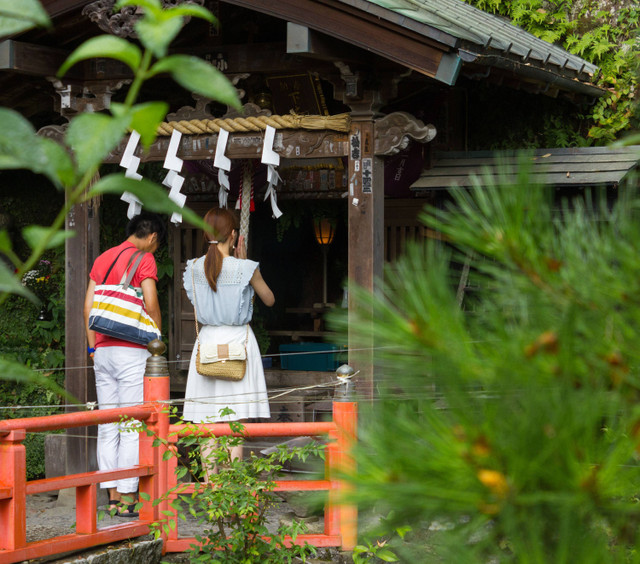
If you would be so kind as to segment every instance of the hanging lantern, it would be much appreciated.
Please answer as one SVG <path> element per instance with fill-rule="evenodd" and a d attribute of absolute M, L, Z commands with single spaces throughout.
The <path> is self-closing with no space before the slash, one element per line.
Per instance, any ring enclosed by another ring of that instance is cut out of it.
<path fill-rule="evenodd" d="M 321 218 L 314 221 L 315 238 L 318 243 L 323 246 L 328 246 L 332 241 L 334 237 L 335 232 L 333 223 L 329 219 L 325 218 Z"/>
<path fill-rule="evenodd" d="M 327 260 L 328 248 L 332 241 L 335 233 L 334 229 L 334 225 L 332 221 L 326 218 L 314 219 L 314 228 L 316 241 L 320 244 L 322 252 L 323 258 L 323 305 L 327 305 Z"/>

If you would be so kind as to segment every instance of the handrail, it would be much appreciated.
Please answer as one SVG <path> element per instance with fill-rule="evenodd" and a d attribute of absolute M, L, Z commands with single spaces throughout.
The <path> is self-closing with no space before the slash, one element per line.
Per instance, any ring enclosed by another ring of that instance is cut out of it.
<path fill-rule="evenodd" d="M 296 491 L 325 490 L 329 493 L 325 513 L 325 533 L 301 535 L 286 542 L 309 543 L 318 547 L 341 546 L 345 551 L 355 547 L 357 515 L 354 508 L 338 504 L 338 493 L 346 491 L 347 485 L 342 480 L 343 472 L 354 469 L 350 451 L 356 435 L 357 404 L 350 402 L 334 402 L 334 416 L 332 422 L 264 423 L 247 423 L 242 433 L 233 433 L 228 423 L 188 425 L 170 425 L 166 402 L 169 398 L 169 376 L 163 347 L 152 343 L 144 380 L 144 405 L 0 421 L 0 558 L 0 564 L 17 562 L 80 550 L 149 534 L 150 523 L 173 520 L 177 526 L 170 528 L 168 535 L 162 527 L 163 551 L 175 552 L 184 551 L 197 542 L 195 538 L 178 538 L 178 515 L 166 499 L 154 504 L 177 485 L 175 456 L 165 460 L 166 449 L 174 450 L 179 438 L 189 436 L 216 436 L 277 437 L 329 435 L 325 459 L 325 480 L 284 480 L 275 482 L 275 491 Z M 87 472 L 34 481 L 26 481 L 26 452 L 23 443 L 27 433 L 66 429 L 121 421 L 126 418 L 146 421 L 150 434 L 140 433 L 140 465 L 106 471 Z M 26 496 L 64 488 L 76 488 L 76 533 L 28 543 L 26 539 Z M 139 520 L 97 530 L 97 485 L 102 482 L 138 476 L 142 503 Z M 161 438 L 160 444 L 154 446 L 154 437 Z M 193 489 L 194 485 L 184 484 L 185 488 Z"/>
<path fill-rule="evenodd" d="M 199 424 L 196 429 L 190 425 L 170 425 L 168 434 L 181 437 L 192 436 L 214 436 L 259 437 L 313 436 L 326 434 L 336 431 L 336 426 L 334 422 L 295 422 L 293 423 L 249 423 L 243 424 L 243 433 L 233 432 L 227 423 L 217 423 Z"/>
<path fill-rule="evenodd" d="M 156 410 L 151 406 L 134 406 L 126 408 L 114 408 L 94 411 L 76 412 L 46 416 L 4 420 L 0 421 L 0 436 L 5 435 L 12 431 L 19 430 L 24 430 L 28 432 L 40 432 L 67 429 L 107 423 L 118 422 L 125 418 L 141 420 L 147 420 Z"/>
<path fill-rule="evenodd" d="M 112 481 L 135 477 L 139 477 L 152 475 L 156 470 L 151 466 L 141 466 L 136 466 L 115 470 L 80 473 L 68 476 L 62 476 L 30 481 L 26 485 L 26 494 L 30 495 L 63 489 L 97 484 L 108 481 Z"/>

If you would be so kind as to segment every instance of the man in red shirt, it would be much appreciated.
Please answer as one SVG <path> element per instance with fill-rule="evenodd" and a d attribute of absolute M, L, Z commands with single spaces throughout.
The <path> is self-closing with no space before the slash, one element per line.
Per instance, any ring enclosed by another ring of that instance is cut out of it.
<path fill-rule="evenodd" d="M 142 289 L 144 304 L 147 312 L 161 331 L 161 314 L 156 290 L 157 268 L 153 254 L 161 244 L 166 234 L 165 224 L 157 214 L 143 213 L 130 220 L 126 230 L 127 238 L 123 243 L 104 252 L 95 261 L 91 270 L 84 306 L 84 314 L 89 354 L 93 357 L 97 396 L 99 408 L 104 409 L 135 405 L 143 403 L 143 379 L 148 352 L 146 346 L 114 338 L 89 329 L 89 317 L 94 299 L 94 291 L 97 284 L 119 284 L 132 255 L 139 250 L 146 252 L 131 281 L 131 285 Z M 128 424 L 111 423 L 98 426 L 97 450 L 98 466 L 100 470 L 109 470 L 137 465 L 139 459 L 138 432 L 127 431 Z M 138 477 L 101 483 L 101 487 L 108 489 L 110 507 L 119 506 L 123 494 L 132 499 L 136 496 L 138 485 Z M 117 514 L 124 516 L 137 516 L 132 505 Z"/>

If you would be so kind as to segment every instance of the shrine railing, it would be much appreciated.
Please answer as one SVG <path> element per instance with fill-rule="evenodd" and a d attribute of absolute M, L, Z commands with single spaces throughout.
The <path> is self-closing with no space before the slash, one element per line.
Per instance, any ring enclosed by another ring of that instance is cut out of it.
<path fill-rule="evenodd" d="M 0 564 L 17 562 L 91 548 L 148 534 L 152 523 L 160 523 L 178 519 L 177 511 L 170 506 L 170 499 L 153 504 L 176 486 L 176 456 L 164 460 L 165 450 L 173 448 L 185 430 L 185 425 L 170 425 L 167 403 L 169 399 L 169 377 L 165 358 L 161 355 L 165 348 L 149 346 L 153 354 L 147 361 L 144 404 L 140 406 L 0 421 Z M 357 512 L 354 507 L 338 503 L 338 495 L 348 486 L 339 479 L 342 473 L 353 468 L 350 452 L 356 437 L 357 404 L 349 401 L 333 401 L 333 421 L 286 423 L 250 423 L 245 425 L 244 437 L 259 437 L 327 436 L 324 480 L 282 480 L 276 482 L 276 491 L 328 491 L 324 520 L 324 533 L 299 535 L 292 542 L 323 547 L 336 546 L 348 551 L 356 545 Z M 109 471 L 96 471 L 31 481 L 26 480 L 26 451 L 23 443 L 27 433 L 69 429 L 120 421 L 125 418 L 144 421 L 151 434 L 140 433 L 140 458 L 137 466 Z M 76 524 L 74 533 L 27 543 L 26 496 L 73 487 L 76 491 Z M 102 482 L 138 476 L 142 504 L 138 519 L 98 529 L 97 506 L 97 487 Z M 160 528 L 164 540 L 163 552 L 182 552 L 197 542 L 195 538 L 180 538 L 178 526 Z M 200 433 L 212 436 L 230 435 L 229 424 L 200 424 Z M 159 446 L 153 446 L 153 435 L 161 439 Z"/>

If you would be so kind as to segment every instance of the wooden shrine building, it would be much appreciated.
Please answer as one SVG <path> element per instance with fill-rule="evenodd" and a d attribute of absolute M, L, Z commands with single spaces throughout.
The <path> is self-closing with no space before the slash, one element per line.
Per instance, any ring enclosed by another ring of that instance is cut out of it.
<path fill-rule="evenodd" d="M 230 131 L 226 154 L 235 164 L 259 162 L 266 124 L 276 127 L 275 150 L 280 156 L 285 184 L 277 187 L 278 201 L 339 202 L 346 217 L 346 273 L 350 282 L 372 290 L 382 275 L 383 263 L 400 252 L 407 233 L 414 235 L 422 191 L 410 188 L 431 164 L 433 151 L 467 151 L 470 135 L 469 124 L 480 111 L 480 92 L 490 87 L 508 93 L 513 104 L 526 104 L 533 98 L 552 99 L 559 104 L 578 104 L 603 94 L 593 83 L 598 68 L 499 19 L 457 0 L 191 0 L 214 11 L 220 22 L 219 30 L 195 19 L 187 23 L 174 45 L 175 52 L 198 55 L 220 68 L 238 89 L 246 112 L 239 114 L 188 93 L 164 77 L 151 80 L 142 93 L 142 99 L 167 100 L 171 110 L 156 142 L 147 154 L 138 153 L 144 162 L 163 161 L 173 128 L 183 132 L 178 157 L 206 169 L 212 163 L 220 127 Z M 112 14 L 113 0 L 41 0 L 55 22 L 53 31 L 32 31 L 0 43 L 0 103 L 24 113 L 44 134 L 56 138 L 64 130 L 66 120 L 79 112 L 106 110 L 112 100 L 120 100 L 130 79 L 127 67 L 110 60 L 97 60 L 78 65 L 63 80 L 51 79 L 66 55 L 86 38 L 106 32 L 131 38 L 136 13 Z M 67 242 L 66 364 L 71 367 L 86 365 L 86 347 L 82 317 L 82 302 L 91 263 L 98 253 L 99 201 L 77 206 L 68 217 L 68 227 L 77 230 L 77 236 Z M 169 361 L 183 360 L 193 341 L 191 322 L 181 291 L 181 275 L 185 261 L 200 252 L 189 225 L 172 228 L 171 240 L 175 282 L 169 327 Z M 195 180 L 186 191 L 188 204 L 200 210 L 217 204 L 218 185 L 193 172 Z M 82 402 L 93 398 L 93 382 L 89 370 L 69 371 L 65 387 Z M 70 472 L 90 466 L 91 446 L 81 439 L 74 440 L 67 463 Z M 372 359 L 349 360 L 360 373 L 360 393 L 371 398 L 375 379 Z M 257 172 L 253 174 L 256 206 L 267 206 Z M 108 161 L 118 164 L 126 139 Z M 237 195 L 232 188 L 229 204 L 233 206 Z M 162 0 L 168 6 L 181 0 Z"/>

